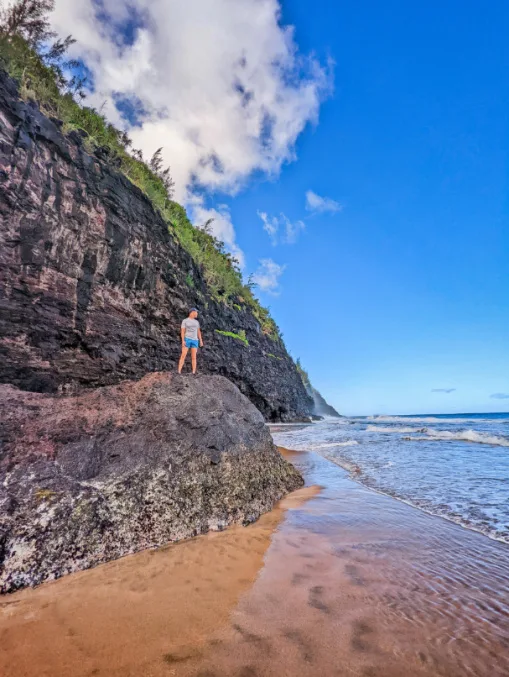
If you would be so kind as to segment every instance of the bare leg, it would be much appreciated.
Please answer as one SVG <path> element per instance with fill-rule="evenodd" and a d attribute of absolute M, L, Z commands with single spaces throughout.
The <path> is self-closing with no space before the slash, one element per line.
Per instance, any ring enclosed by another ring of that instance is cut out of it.
<path fill-rule="evenodd" d="M 196 373 L 197 363 L 197 349 L 195 348 L 191 348 L 191 353 L 192 369 L 192 373 L 195 374 Z"/>
<path fill-rule="evenodd" d="M 178 373 L 180 374 L 182 370 L 188 351 L 188 347 L 183 346 L 182 348 L 182 352 L 180 358 L 178 368 Z"/>

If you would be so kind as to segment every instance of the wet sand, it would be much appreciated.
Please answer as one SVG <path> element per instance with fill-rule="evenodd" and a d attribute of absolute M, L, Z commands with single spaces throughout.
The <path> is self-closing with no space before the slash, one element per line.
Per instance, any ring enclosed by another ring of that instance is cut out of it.
<path fill-rule="evenodd" d="M 480 676 L 501 677 L 509 675 L 509 547 L 369 490 L 349 480 L 344 470 L 315 454 L 288 452 L 289 459 L 303 470 L 309 488 L 295 493 L 253 526 L 212 534 L 156 551 L 143 553 L 0 599 L 0 675 L 7 677 L 79 677 L 87 675 L 139 677 L 174 675 L 185 677 L 345 676 L 376 677 Z"/>

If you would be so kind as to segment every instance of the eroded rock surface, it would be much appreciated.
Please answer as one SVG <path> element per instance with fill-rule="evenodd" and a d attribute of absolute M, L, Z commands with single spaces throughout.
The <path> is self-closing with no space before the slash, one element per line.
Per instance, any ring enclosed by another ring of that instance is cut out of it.
<path fill-rule="evenodd" d="M 0 385 L 0 591 L 9 592 L 25 586 L 33 585 L 128 554 L 236 523 L 248 524 L 270 509 L 279 498 L 304 483 L 298 472 L 280 456 L 273 444 L 262 415 L 231 382 L 220 376 L 181 376 L 155 372 L 136 382 L 103 387 L 70 398 L 23 391 L 9 385 Z"/>

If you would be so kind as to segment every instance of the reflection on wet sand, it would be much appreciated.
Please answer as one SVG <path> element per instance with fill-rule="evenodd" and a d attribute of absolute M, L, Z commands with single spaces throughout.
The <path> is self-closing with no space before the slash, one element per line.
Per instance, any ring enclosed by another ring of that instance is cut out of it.
<path fill-rule="evenodd" d="M 12 677 L 93 675 L 139 677 L 166 675 L 197 677 L 355 676 L 362 677 L 506 677 L 509 673 L 509 547 L 375 493 L 349 480 L 340 468 L 314 454 L 287 452 L 289 459 L 304 471 L 308 484 L 321 485 L 323 489 L 297 493 L 252 527 L 233 529 L 154 552 L 140 554 L 39 588 L 10 596 L 0 603 L 0 674 Z"/>
<path fill-rule="evenodd" d="M 509 547 L 431 516 L 351 482 L 340 469 L 314 454 L 301 454 L 290 459 L 303 470 L 308 480 L 325 485 L 324 490 L 299 511 L 288 513 L 267 554 L 264 569 L 249 594 L 243 597 L 228 626 L 216 639 L 216 643 L 204 658 L 188 664 L 179 674 L 206 677 L 302 675 L 378 677 L 424 677 L 507 676 L 509 672 Z"/>

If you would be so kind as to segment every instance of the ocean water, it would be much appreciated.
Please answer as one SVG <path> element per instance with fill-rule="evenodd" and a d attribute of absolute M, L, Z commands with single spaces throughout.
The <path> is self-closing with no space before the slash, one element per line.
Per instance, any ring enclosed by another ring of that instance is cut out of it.
<path fill-rule="evenodd" d="M 382 416 L 329 419 L 310 425 L 279 427 L 272 428 L 275 444 L 295 450 L 312 450 L 348 470 L 353 479 L 371 488 L 407 502 L 425 511 L 451 520 L 495 538 L 509 543 L 509 413 L 487 414 L 422 415 L 410 416 Z"/>

